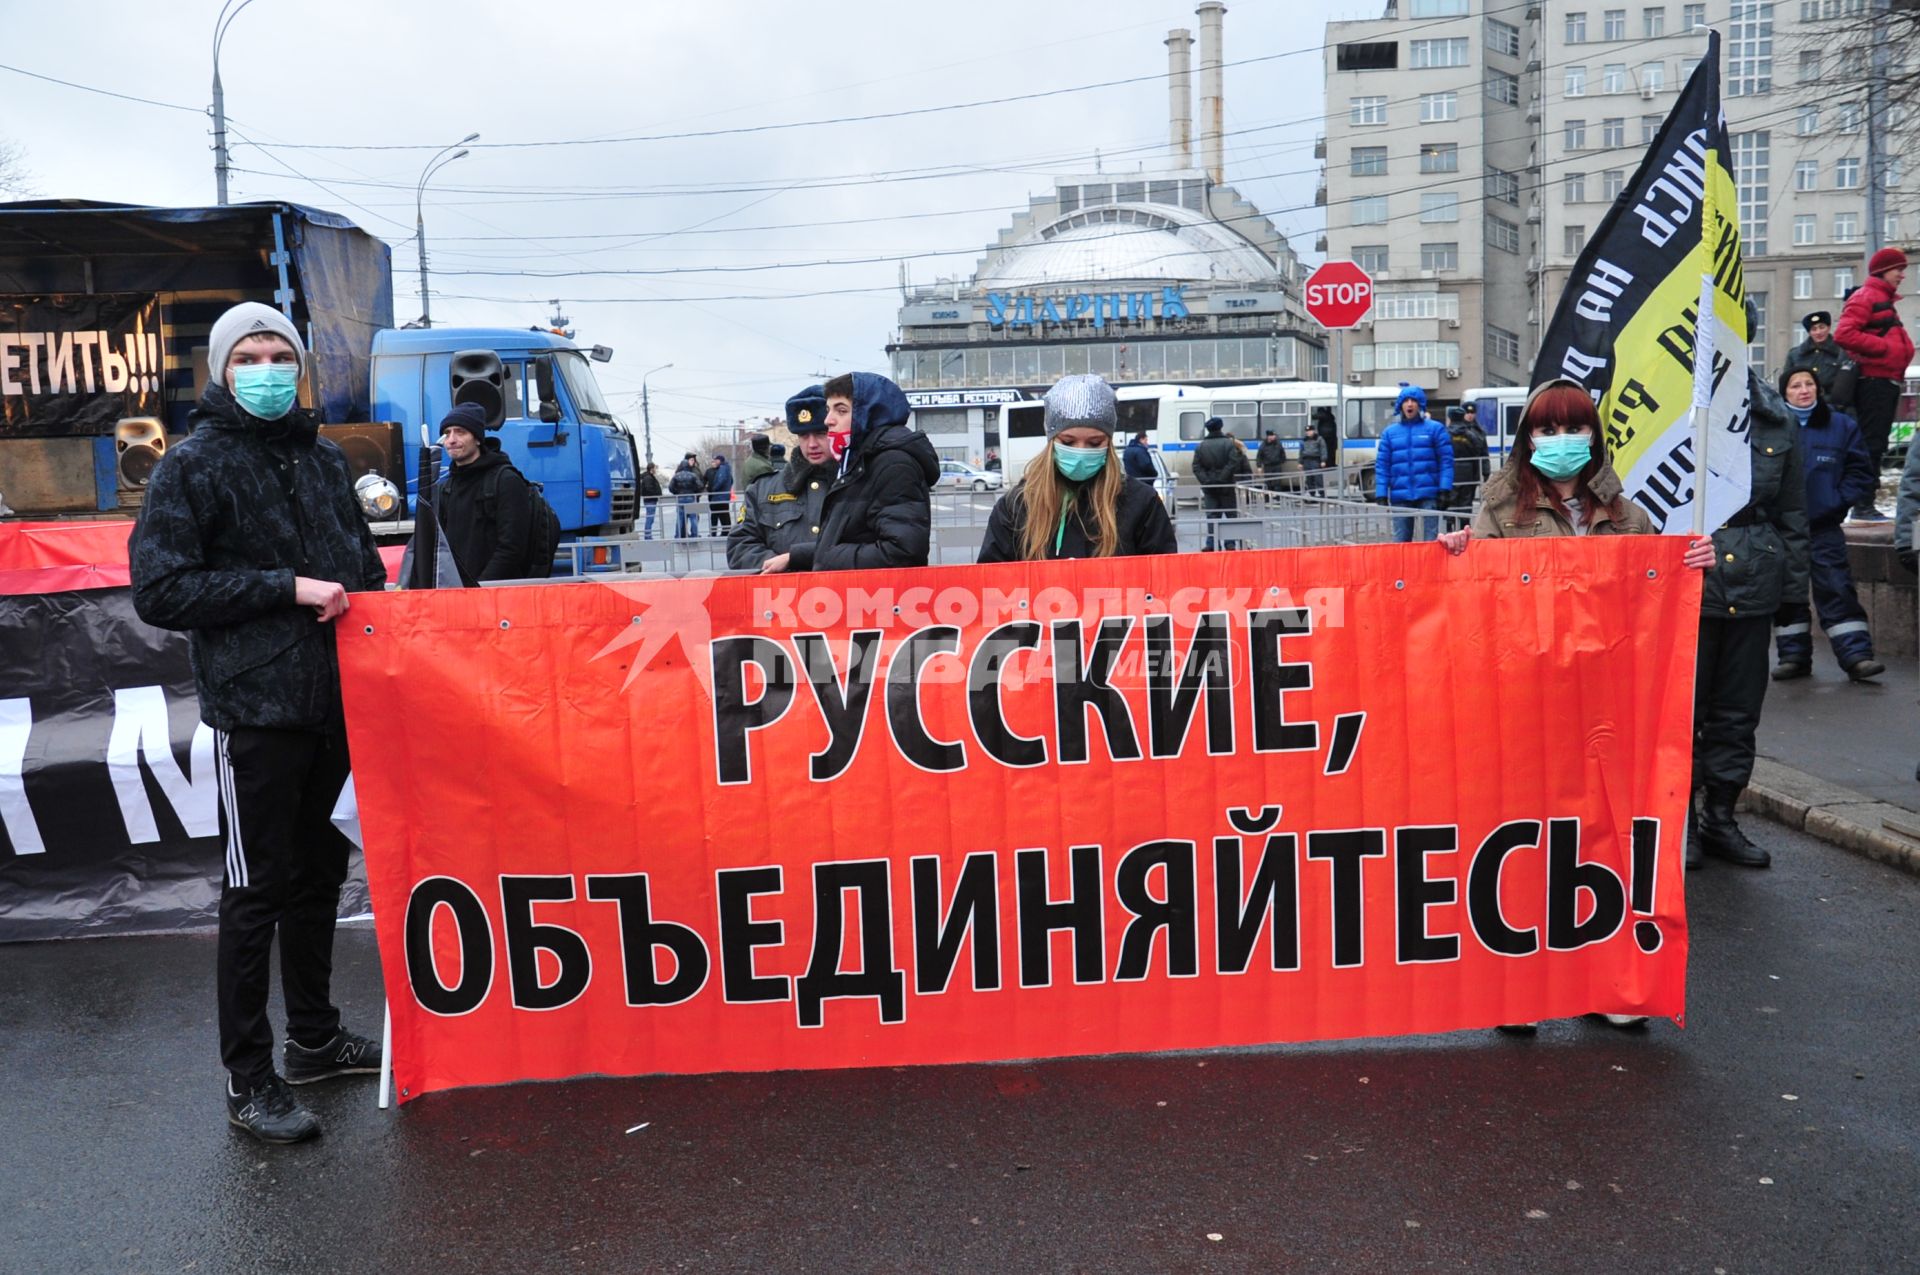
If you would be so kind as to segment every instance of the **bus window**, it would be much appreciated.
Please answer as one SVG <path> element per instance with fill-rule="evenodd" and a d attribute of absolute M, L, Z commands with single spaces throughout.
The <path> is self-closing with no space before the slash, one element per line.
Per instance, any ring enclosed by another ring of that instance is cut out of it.
<path fill-rule="evenodd" d="M 1244 441 L 1258 440 L 1259 434 L 1259 404 L 1252 401 L 1217 401 L 1213 405 L 1213 414 L 1222 419 L 1226 434 Z"/>
<path fill-rule="evenodd" d="M 1204 411 L 1184 410 L 1179 413 L 1179 432 L 1182 440 L 1200 440 L 1204 435 L 1204 425 L 1207 415 Z"/>
<path fill-rule="evenodd" d="M 1159 402 L 1155 399 L 1127 399 L 1118 402 L 1118 436 L 1129 437 L 1140 432 L 1157 433 Z"/>
<path fill-rule="evenodd" d="M 1344 437 L 1351 439 L 1379 437 L 1384 426 L 1392 416 L 1393 400 L 1385 398 L 1349 399 L 1346 404 L 1348 416 Z"/>
<path fill-rule="evenodd" d="M 1041 438 L 1045 437 L 1044 404 L 1009 406 L 1006 412 L 1008 438 Z"/>
<path fill-rule="evenodd" d="M 1260 403 L 1260 424 L 1262 433 L 1271 429 L 1282 440 L 1297 441 L 1304 437 L 1308 418 L 1308 407 L 1304 400 L 1267 400 Z"/>

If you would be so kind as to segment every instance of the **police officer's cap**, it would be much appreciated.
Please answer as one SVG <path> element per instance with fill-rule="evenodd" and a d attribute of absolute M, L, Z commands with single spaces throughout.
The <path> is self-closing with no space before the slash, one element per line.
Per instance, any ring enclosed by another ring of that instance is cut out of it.
<path fill-rule="evenodd" d="M 825 432 L 827 428 L 826 417 L 826 400 L 823 385 L 811 385 L 788 399 L 785 404 L 786 423 L 790 432 L 796 435 Z"/>

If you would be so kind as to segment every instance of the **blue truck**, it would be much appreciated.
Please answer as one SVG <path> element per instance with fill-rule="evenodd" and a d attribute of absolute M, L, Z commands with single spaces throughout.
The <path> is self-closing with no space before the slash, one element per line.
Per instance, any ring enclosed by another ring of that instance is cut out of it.
<path fill-rule="evenodd" d="M 603 346 L 584 351 L 561 333 L 539 328 L 395 328 L 390 247 L 336 213 L 283 202 L 172 209 L 65 200 L 0 203 L 0 499 L 20 518 L 129 516 L 137 512 L 147 477 L 170 442 L 185 434 L 189 414 L 207 383 L 206 335 L 217 316 L 236 301 L 254 300 L 279 307 L 307 337 L 310 370 L 300 398 L 346 452 L 356 480 L 373 473 L 392 483 L 399 501 L 375 525 L 389 536 L 405 535 L 416 498 L 420 451 L 455 398 L 457 354 L 489 350 L 505 374 L 506 413 L 498 437 L 515 464 L 542 488 L 568 536 L 624 535 L 633 529 L 638 453 L 631 435 L 609 410 L 591 366 L 612 356 Z"/>

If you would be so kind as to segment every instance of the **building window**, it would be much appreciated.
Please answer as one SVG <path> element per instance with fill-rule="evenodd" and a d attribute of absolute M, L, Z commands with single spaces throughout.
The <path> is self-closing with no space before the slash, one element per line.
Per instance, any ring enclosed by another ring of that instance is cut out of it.
<path fill-rule="evenodd" d="M 1651 145 L 1654 140 L 1663 121 L 1663 117 L 1659 115 L 1646 115 L 1641 117 L 1640 142 L 1643 146 Z"/>
<path fill-rule="evenodd" d="M 1450 91 L 1437 93 L 1421 94 L 1419 101 L 1420 109 L 1419 118 L 1421 122 L 1443 122 L 1457 119 L 1457 93 Z"/>
<path fill-rule="evenodd" d="M 1862 125 L 1862 106 L 1857 102 L 1838 104 L 1836 125 L 1838 132 L 1850 134 L 1860 132 Z"/>
<path fill-rule="evenodd" d="M 1819 126 L 1819 118 L 1820 112 L 1818 106 L 1807 106 L 1800 109 L 1798 113 L 1797 128 L 1799 135 L 1806 136 L 1817 133 Z"/>
<path fill-rule="evenodd" d="M 1754 320 L 1748 353 L 1751 366 L 1757 369 L 1764 368 L 1766 363 L 1766 341 L 1769 316 L 1769 294 L 1765 291 L 1750 290 L 1746 294 Z"/>
<path fill-rule="evenodd" d="M 1430 290 L 1411 290 L 1403 291 L 1388 289 L 1376 292 L 1373 316 L 1377 319 L 1457 319 L 1459 315 L 1459 293 Z"/>
<path fill-rule="evenodd" d="M 1422 243 L 1421 248 L 1421 270 L 1458 270 L 1458 242 L 1446 243 Z"/>
<path fill-rule="evenodd" d="M 1817 218 L 1813 215 L 1796 215 L 1793 220 L 1792 243 L 1796 246 L 1807 246 L 1817 243 Z"/>
<path fill-rule="evenodd" d="M 1440 39 L 1412 40 L 1408 42 L 1410 68 L 1418 69 L 1450 67 L 1463 67 L 1469 65 L 1468 54 L 1469 40 L 1465 37 Z"/>
<path fill-rule="evenodd" d="M 1749 256 L 1765 255 L 1767 251 L 1767 218 L 1769 206 L 1770 132 L 1763 130 L 1733 135 L 1734 173 L 1740 204 L 1739 212 L 1744 253 Z"/>
<path fill-rule="evenodd" d="M 1726 87 L 1727 96 L 1748 96 L 1769 94 L 1771 88 L 1774 3 L 1757 0 L 1733 0 L 1730 14 Z"/>
<path fill-rule="evenodd" d="M 1861 184 L 1860 174 L 1861 162 L 1858 157 L 1845 157 L 1835 161 L 1835 189 L 1857 189 Z"/>
<path fill-rule="evenodd" d="M 1585 43 L 1586 39 L 1586 16 L 1584 12 L 1565 14 L 1565 42 L 1569 44 Z"/>
<path fill-rule="evenodd" d="M 1511 363 L 1517 364 L 1520 359 L 1520 342 L 1517 334 L 1496 326 L 1488 325 L 1486 331 L 1489 356 Z"/>
<path fill-rule="evenodd" d="M 1459 209 L 1460 197 L 1457 192 L 1423 193 L 1421 197 L 1420 222 L 1427 223 L 1457 222 L 1459 218 Z"/>
<path fill-rule="evenodd" d="M 1492 246 L 1503 251 L 1517 254 L 1520 250 L 1520 229 L 1518 225 L 1489 214 L 1486 218 L 1486 242 Z"/>
<path fill-rule="evenodd" d="M 1565 67 L 1565 76 L 1564 97 L 1576 97 L 1583 96 L 1586 91 L 1586 69 L 1585 65 Z"/>
<path fill-rule="evenodd" d="M 1585 225 L 1568 224 L 1563 229 L 1563 251 L 1565 255 L 1577 257 L 1585 246 L 1587 235 Z"/>
<path fill-rule="evenodd" d="M 1858 47 L 1850 47 L 1839 50 L 1837 60 L 1838 78 L 1843 82 L 1857 82 L 1863 75 L 1866 69 L 1866 50 Z"/>
<path fill-rule="evenodd" d="M 1795 269 L 1793 273 L 1793 298 L 1797 300 L 1811 299 L 1813 295 L 1813 271 L 1809 269 Z"/>
<path fill-rule="evenodd" d="M 1389 249 L 1387 245 L 1355 245 L 1352 249 L 1353 259 L 1360 268 L 1370 274 L 1380 274 L 1389 271 Z"/>
<path fill-rule="evenodd" d="M 1355 346 L 1354 371 L 1397 371 L 1423 369 L 1457 370 L 1459 366 L 1459 345 L 1455 342 L 1416 341 L 1379 343 L 1369 346 Z"/>
<path fill-rule="evenodd" d="M 1570 119 L 1565 122 L 1564 137 L 1565 149 L 1572 150 L 1584 149 L 1586 145 L 1586 125 L 1583 119 Z"/>
<path fill-rule="evenodd" d="M 1855 273 L 1853 267 L 1841 267 L 1834 270 L 1834 297 L 1844 299 L 1854 288 L 1854 277 Z"/>
<path fill-rule="evenodd" d="M 1603 12 L 1603 38 L 1609 41 L 1624 40 L 1626 36 L 1626 11 L 1622 9 L 1610 9 Z"/>
<path fill-rule="evenodd" d="M 1643 10 L 1643 37 L 1648 38 L 1659 38 L 1665 35 L 1665 11 L 1663 7 L 1648 7 Z"/>
<path fill-rule="evenodd" d="M 1519 178 L 1517 174 L 1491 167 L 1485 177 L 1485 193 L 1488 199 L 1500 201 L 1515 205 L 1519 204 Z"/>
<path fill-rule="evenodd" d="M 1625 92 L 1627 88 L 1627 72 L 1624 64 L 1605 64 L 1603 68 L 1602 93 L 1615 94 Z"/>
<path fill-rule="evenodd" d="M 1884 242 L 1891 243 L 1900 239 L 1900 219 L 1898 213 L 1886 213 L 1883 217 L 1883 229 L 1882 238 Z"/>
<path fill-rule="evenodd" d="M 1382 176 L 1387 174 L 1387 148 L 1383 146 L 1369 146 L 1367 147 L 1354 147 L 1351 152 L 1350 175 L 1356 177 Z"/>
<path fill-rule="evenodd" d="M 1608 148 L 1625 146 L 1624 117 L 1603 118 L 1601 129 L 1601 145 Z"/>
<path fill-rule="evenodd" d="M 1643 92 L 1658 92 L 1664 90 L 1664 74 L 1665 64 L 1662 60 L 1643 63 L 1640 68 L 1640 86 Z"/>
<path fill-rule="evenodd" d="M 1385 195 L 1358 197 L 1352 201 L 1352 212 L 1351 225 L 1385 224 L 1388 219 L 1388 201 Z"/>
<path fill-rule="evenodd" d="M 1625 179 L 1625 170 L 1616 169 L 1603 171 L 1602 178 L 1603 199 L 1610 203 L 1618 199 L 1623 191 Z"/>
<path fill-rule="evenodd" d="M 1858 212 L 1835 213 L 1833 224 L 1833 240 L 1837 243 L 1853 243 L 1861 241 Z"/>
<path fill-rule="evenodd" d="M 1489 99 L 1508 105 L 1517 105 L 1519 100 L 1519 80 L 1517 76 L 1494 68 L 1488 67 L 1485 84 L 1486 95 Z"/>
<path fill-rule="evenodd" d="M 1350 99 L 1349 123 L 1356 126 L 1373 125 L 1383 125 L 1387 123 L 1387 114 L 1386 109 L 1387 99 L 1384 95 L 1355 97 Z"/>
<path fill-rule="evenodd" d="M 1903 179 L 1903 172 L 1901 160 L 1898 156 L 1889 155 L 1885 158 L 1882 179 L 1882 185 L 1884 189 L 1893 189 L 1899 187 Z"/>
<path fill-rule="evenodd" d="M 1452 173 L 1458 171 L 1458 145 L 1454 143 L 1426 143 L 1421 145 L 1419 157 L 1419 171 L 1423 174 Z"/>
<path fill-rule="evenodd" d="M 1683 33 L 1689 33 L 1706 28 L 1706 5 L 1702 3 L 1688 3 L 1682 5 L 1682 15 L 1681 28 Z"/>
<path fill-rule="evenodd" d="M 1564 175 L 1564 198 L 1566 203 L 1580 203 L 1585 201 L 1585 174 L 1578 172 L 1569 172 Z"/>
<path fill-rule="evenodd" d="M 1801 192 L 1818 190 L 1818 162 L 1813 160 L 1805 160 L 1796 162 L 1794 170 L 1794 190 Z"/>
<path fill-rule="evenodd" d="M 1485 40 L 1488 51 L 1511 57 L 1518 57 L 1520 50 L 1520 32 L 1517 27 L 1488 16 L 1485 25 Z"/>
<path fill-rule="evenodd" d="M 1396 41 L 1343 43 L 1336 47 L 1336 71 L 1365 71 L 1398 68 L 1398 45 Z"/>
<path fill-rule="evenodd" d="M 1803 50 L 1799 57 L 1798 80 L 1802 83 L 1818 82 L 1821 77 L 1822 54 L 1820 50 Z"/>
<path fill-rule="evenodd" d="M 1466 16 L 1470 11 L 1470 0 L 1410 0 L 1410 17 L 1415 18 L 1428 18 Z"/>

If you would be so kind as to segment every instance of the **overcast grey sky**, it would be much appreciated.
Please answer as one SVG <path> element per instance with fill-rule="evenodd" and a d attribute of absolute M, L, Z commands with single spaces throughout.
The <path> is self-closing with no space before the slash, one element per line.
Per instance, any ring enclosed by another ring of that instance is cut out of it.
<path fill-rule="evenodd" d="M 771 4 L 728 0 L 674 6 L 591 0 L 541 6 L 468 0 L 251 0 L 228 31 L 221 58 L 235 169 L 231 199 L 292 199 L 344 213 L 394 246 L 396 317 L 418 315 L 412 192 L 432 151 L 476 131 L 483 140 L 432 179 L 425 210 L 437 323 L 534 323 L 558 296 L 583 341 L 616 348 L 600 375 L 610 401 L 637 426 L 641 374 L 672 362 L 650 380 L 657 454 L 687 443 L 719 422 L 770 413 L 817 372 L 882 370 L 899 300 L 895 262 L 798 267 L 792 263 L 904 256 L 913 282 L 970 274 L 982 248 L 1055 172 L 1088 170 L 1097 147 L 1109 172 L 1165 160 L 1165 79 L 972 109 L 907 112 L 1166 72 L 1165 32 L 1196 25 L 1190 1 Z M 209 49 L 219 0 L 0 0 L 0 64 L 191 110 L 129 102 L 0 70 L 0 141 L 19 144 L 36 194 L 162 205 L 213 204 Z M 1379 14 L 1379 0 L 1230 0 L 1225 24 L 1227 176 L 1311 256 L 1324 22 Z M 725 129 L 755 130 L 700 138 L 503 147 Z M 880 119 L 775 130 L 765 126 L 867 114 Z M 317 144 L 425 149 L 294 149 Z M 533 279 L 526 272 L 588 272 Z"/>

